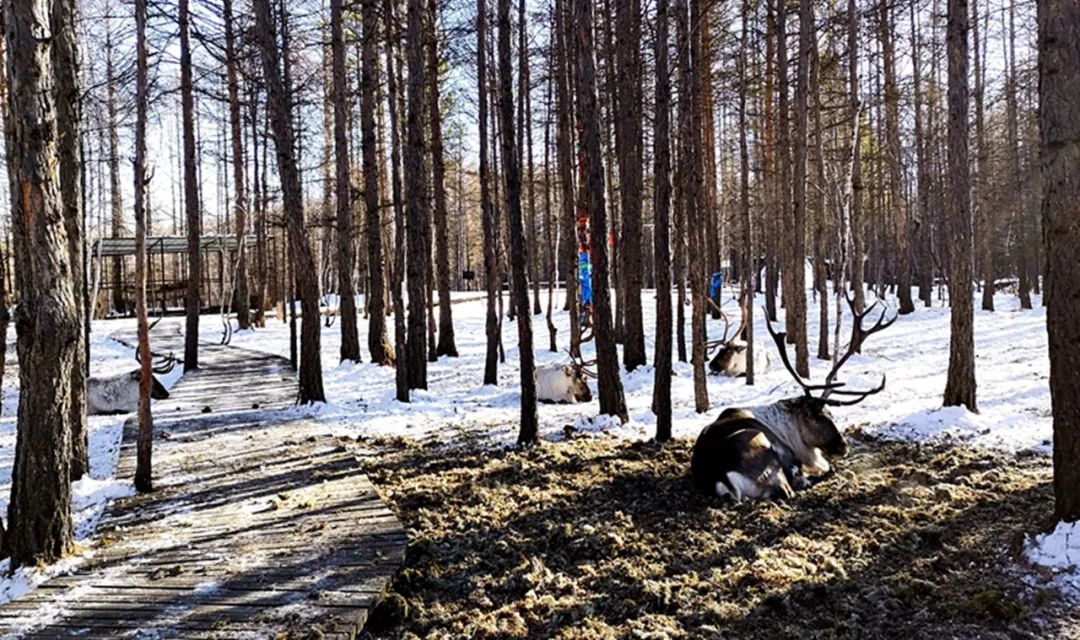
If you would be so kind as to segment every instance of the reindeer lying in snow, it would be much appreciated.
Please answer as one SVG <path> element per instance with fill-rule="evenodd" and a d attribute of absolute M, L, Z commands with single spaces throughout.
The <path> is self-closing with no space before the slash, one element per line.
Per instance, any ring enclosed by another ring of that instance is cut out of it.
<path fill-rule="evenodd" d="M 724 315 L 724 331 L 723 336 L 720 340 L 707 342 L 707 349 L 720 348 L 709 363 L 709 368 L 712 373 L 733 377 L 745 377 L 747 372 L 747 343 L 745 339 L 746 333 L 747 316 L 745 308 L 740 304 L 741 322 L 733 336 L 729 338 L 730 321 Z M 765 372 L 771 363 L 763 346 L 755 341 L 753 358 L 754 372 L 758 374 Z"/>
<path fill-rule="evenodd" d="M 87 412 L 91 415 L 130 413 L 138 409 L 139 395 L 140 369 L 126 373 L 105 377 L 88 377 L 87 382 Z M 169 393 L 156 377 L 152 378 L 151 399 L 165 399 L 169 397 Z M 152 367 L 152 371 L 157 374 L 169 373 L 175 366 L 175 358 L 169 356 Z"/>
<path fill-rule="evenodd" d="M 853 405 L 884 389 L 885 377 L 878 386 L 866 391 L 843 390 L 844 383 L 835 381 L 836 375 L 852 354 L 859 350 L 866 337 L 891 325 L 897 317 L 886 320 L 887 309 L 883 309 L 874 326 L 867 330 L 862 329 L 862 321 L 879 303 L 875 303 L 861 313 L 856 313 L 850 298 L 853 316 L 852 335 L 845 354 L 836 360 L 823 384 L 808 384 L 793 370 L 786 351 L 786 332 L 776 332 L 768 321 L 768 329 L 776 344 L 783 364 L 803 390 L 802 396 L 784 399 L 770 405 L 748 409 L 727 409 L 699 434 L 692 454 L 691 471 L 695 487 L 704 492 L 720 496 L 731 495 L 737 503 L 743 499 L 791 497 L 795 490 L 809 486 L 808 476 L 827 474 L 831 469 L 829 457 L 841 457 L 847 454 L 847 443 L 833 420 L 827 407 Z M 834 396 L 848 396 L 844 400 Z"/>
<path fill-rule="evenodd" d="M 594 373 L 587 368 L 596 361 L 584 362 L 579 358 L 574 358 L 574 363 L 567 365 L 556 365 L 537 368 L 536 373 L 537 390 L 538 400 L 543 402 L 575 404 L 579 402 L 590 402 L 593 398 L 587 382 L 587 377 L 595 377 Z"/>

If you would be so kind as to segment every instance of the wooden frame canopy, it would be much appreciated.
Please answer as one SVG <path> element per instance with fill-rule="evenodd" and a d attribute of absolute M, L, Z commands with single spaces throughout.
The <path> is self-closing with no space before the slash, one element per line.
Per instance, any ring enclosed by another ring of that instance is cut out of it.
<path fill-rule="evenodd" d="M 91 248 L 91 256 L 95 258 L 99 257 L 115 257 L 132 256 L 136 254 L 136 247 L 135 238 L 122 237 L 118 238 L 101 238 L 94 241 Z M 188 242 L 186 236 L 155 236 L 147 238 L 147 254 L 188 254 Z M 234 252 L 238 250 L 239 244 L 235 235 L 203 235 L 199 239 L 200 251 L 221 251 Z M 249 249 L 254 247 L 256 243 L 256 235 L 245 235 L 244 240 L 244 247 Z"/>

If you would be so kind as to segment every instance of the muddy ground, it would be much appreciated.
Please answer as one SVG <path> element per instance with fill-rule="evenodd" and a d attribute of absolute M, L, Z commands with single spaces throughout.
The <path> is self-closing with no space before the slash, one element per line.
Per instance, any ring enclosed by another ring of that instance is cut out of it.
<path fill-rule="evenodd" d="M 732 503 L 694 493 L 687 478 L 691 441 L 677 441 L 666 446 L 602 437 L 547 443 L 528 451 L 493 451 L 474 446 L 450 448 L 401 440 L 368 441 L 381 455 L 368 457 L 368 473 L 410 532 L 407 560 L 368 629 L 377 638 L 783 638 L 790 637 L 911 638 L 1080 638 L 1080 618 L 1054 590 L 1023 582 L 1034 573 L 1017 564 L 1023 533 L 1043 526 L 1051 508 L 1050 460 L 1042 456 L 1015 456 L 939 446 L 853 441 L 853 452 L 831 476 L 787 502 Z"/>

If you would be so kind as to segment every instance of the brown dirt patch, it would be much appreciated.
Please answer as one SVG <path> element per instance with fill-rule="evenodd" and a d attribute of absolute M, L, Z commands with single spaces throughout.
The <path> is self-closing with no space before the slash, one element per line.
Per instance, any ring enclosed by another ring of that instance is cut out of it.
<path fill-rule="evenodd" d="M 694 493 L 688 479 L 690 440 L 663 446 L 602 437 L 551 443 L 526 451 L 491 451 L 478 445 L 451 448 L 396 439 L 364 443 L 382 452 L 369 458 L 368 473 L 407 527 L 411 540 L 405 565 L 391 587 L 408 604 L 405 621 L 385 629 L 374 619 L 370 633 L 384 638 L 611 638 L 956 637 L 1076 637 L 1080 623 L 1053 591 L 1025 586 L 1013 559 L 1024 532 L 1037 528 L 1051 511 L 1050 460 L 1040 456 L 1016 456 L 935 446 L 858 442 L 836 473 L 790 501 L 734 504 Z"/>

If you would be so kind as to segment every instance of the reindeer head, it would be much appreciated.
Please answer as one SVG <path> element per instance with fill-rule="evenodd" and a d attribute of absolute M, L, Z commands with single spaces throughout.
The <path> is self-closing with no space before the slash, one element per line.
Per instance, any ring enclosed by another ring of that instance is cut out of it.
<path fill-rule="evenodd" d="M 587 381 L 588 378 L 596 378 L 597 374 L 589 368 L 595 365 L 596 360 L 585 361 L 579 356 L 570 355 L 573 363 L 564 367 L 564 371 L 570 379 L 572 392 L 575 398 L 579 402 L 590 402 L 592 398 L 591 390 Z"/>
<path fill-rule="evenodd" d="M 854 353 L 858 351 L 867 337 L 892 325 L 898 319 L 896 313 L 888 319 L 888 307 L 878 300 L 861 312 L 855 311 L 854 302 L 849 296 L 848 303 L 853 318 L 851 338 L 843 355 L 835 358 L 834 364 L 822 384 L 811 384 L 804 381 L 791 365 L 786 349 L 786 331 L 776 331 L 766 313 L 766 326 L 775 343 L 784 366 L 803 390 L 803 395 L 779 401 L 780 406 L 795 419 L 800 436 L 807 445 L 820 449 L 830 455 L 842 456 L 847 454 L 847 444 L 829 412 L 829 406 L 848 406 L 856 404 L 868 397 L 883 390 L 886 380 L 884 374 L 879 385 L 868 390 L 850 390 L 842 388 L 846 384 L 835 380 L 840 369 Z M 881 305 L 881 312 L 873 326 L 868 329 L 863 329 L 863 320 Z"/>

